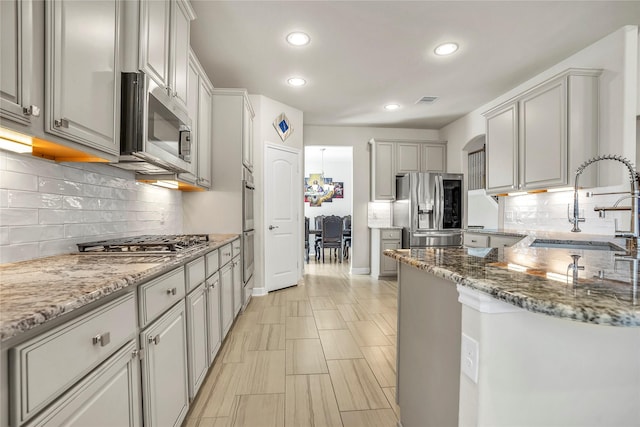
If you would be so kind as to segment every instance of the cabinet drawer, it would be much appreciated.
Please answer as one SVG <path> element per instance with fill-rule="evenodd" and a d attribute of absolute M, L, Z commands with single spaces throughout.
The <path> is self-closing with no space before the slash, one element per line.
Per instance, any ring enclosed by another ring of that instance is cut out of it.
<path fill-rule="evenodd" d="M 401 237 L 401 230 L 399 229 L 382 229 L 381 232 L 381 239 L 400 239 Z"/>
<path fill-rule="evenodd" d="M 204 282 L 206 278 L 205 269 L 205 261 L 204 257 L 202 257 L 197 259 L 186 264 L 185 269 L 185 276 L 187 288 L 187 293 L 196 288 L 200 284 Z"/>
<path fill-rule="evenodd" d="M 11 372 L 13 376 L 11 398 L 13 425 L 23 422 L 48 404 L 55 398 L 99 364 L 136 334 L 135 299 L 133 292 L 12 349 L 10 355 Z"/>
<path fill-rule="evenodd" d="M 139 306 L 140 325 L 145 326 L 163 312 L 185 296 L 185 285 L 184 268 L 180 267 L 172 271 L 139 287 Z"/>
<path fill-rule="evenodd" d="M 219 267 L 219 250 L 215 249 L 217 250 L 212 251 L 205 255 L 206 267 L 206 274 L 207 278 L 211 276 L 216 273 Z"/>
<path fill-rule="evenodd" d="M 241 243 L 240 239 L 238 239 L 232 242 L 232 256 L 235 257 L 241 254 Z"/>
<path fill-rule="evenodd" d="M 508 247 L 512 246 L 518 242 L 522 239 L 522 237 L 506 236 L 491 236 L 490 241 L 491 247 L 498 248 L 504 247 Z"/>
<path fill-rule="evenodd" d="M 220 258 L 220 264 L 219 262 L 220 267 L 224 266 L 226 264 L 232 259 L 233 253 L 232 244 L 229 244 L 225 245 L 219 249 L 220 255 L 219 260 Z"/>
<path fill-rule="evenodd" d="M 464 239 L 463 244 L 467 247 L 489 247 L 489 235 L 472 234 L 464 233 Z"/>

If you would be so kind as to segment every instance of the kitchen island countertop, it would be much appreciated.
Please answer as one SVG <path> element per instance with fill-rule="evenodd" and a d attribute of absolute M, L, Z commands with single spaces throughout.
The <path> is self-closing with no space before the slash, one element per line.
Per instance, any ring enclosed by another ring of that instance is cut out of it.
<path fill-rule="evenodd" d="M 238 238 L 238 234 L 211 234 L 207 244 L 177 254 L 165 255 L 106 255 L 98 253 L 74 253 L 0 265 L 0 341 L 4 343 L 10 339 L 84 306 L 128 287 L 136 286 L 222 246 Z"/>
<path fill-rule="evenodd" d="M 594 324 L 640 327 L 640 289 L 633 273 L 634 261 L 623 260 L 612 252 L 596 250 L 583 250 L 529 247 L 534 238 L 551 237 L 544 232 L 535 236 L 529 235 L 511 248 L 464 248 L 456 247 L 386 250 L 384 254 L 399 261 L 453 282 L 458 285 L 477 290 L 492 297 L 532 312 Z M 578 281 L 573 283 L 573 272 L 569 267 L 573 262 L 571 255 L 579 255 L 578 265 L 585 268 L 578 271 Z"/>

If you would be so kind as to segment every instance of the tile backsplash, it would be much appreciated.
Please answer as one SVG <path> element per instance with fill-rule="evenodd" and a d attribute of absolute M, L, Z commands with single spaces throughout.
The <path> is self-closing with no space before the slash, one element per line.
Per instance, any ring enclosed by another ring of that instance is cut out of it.
<path fill-rule="evenodd" d="M 504 228 L 518 230 L 541 230 L 563 232 L 569 232 L 572 227 L 567 218 L 567 209 L 570 208 L 570 216 L 573 212 L 573 190 L 563 192 L 531 194 L 519 196 L 506 197 L 504 201 Z M 628 230 L 630 221 L 630 211 L 606 212 L 605 218 L 600 218 L 594 207 L 599 206 L 611 206 L 622 197 L 629 194 L 629 186 L 604 187 L 579 191 L 579 198 L 580 216 L 586 218 L 585 222 L 580 223 L 580 228 L 584 234 L 614 235 L 616 219 L 620 230 Z M 619 206 L 629 206 L 631 200 L 627 199 L 620 201 Z M 603 195 L 599 193 L 610 193 L 619 192 L 626 194 L 612 194 Z M 596 194 L 587 198 L 586 191 Z"/>
<path fill-rule="evenodd" d="M 0 264 L 78 251 L 75 243 L 102 239 L 143 234 L 176 234 L 182 232 L 182 193 L 137 182 L 134 173 L 103 164 L 89 163 L 57 163 L 28 156 L 0 151 Z"/>

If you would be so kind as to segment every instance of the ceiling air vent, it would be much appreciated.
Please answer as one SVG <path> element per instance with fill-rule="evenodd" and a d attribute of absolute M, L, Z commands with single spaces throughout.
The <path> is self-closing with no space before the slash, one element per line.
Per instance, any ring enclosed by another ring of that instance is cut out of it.
<path fill-rule="evenodd" d="M 419 98 L 416 102 L 416 104 L 431 104 L 435 102 L 438 98 L 439 97 L 433 96 L 426 96 Z"/>

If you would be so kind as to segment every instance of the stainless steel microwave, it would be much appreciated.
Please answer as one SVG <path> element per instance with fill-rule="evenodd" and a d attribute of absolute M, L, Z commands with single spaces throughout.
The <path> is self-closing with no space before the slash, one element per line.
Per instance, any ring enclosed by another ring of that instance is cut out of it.
<path fill-rule="evenodd" d="M 181 107 L 166 91 L 142 72 L 130 73 L 122 73 L 120 160 L 116 166 L 126 169 L 148 174 L 172 172 L 186 172 L 191 170 L 192 150 L 190 134 L 191 130 L 191 121 L 186 110 Z"/>

